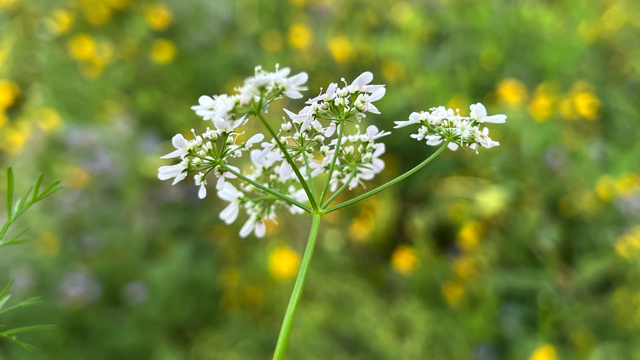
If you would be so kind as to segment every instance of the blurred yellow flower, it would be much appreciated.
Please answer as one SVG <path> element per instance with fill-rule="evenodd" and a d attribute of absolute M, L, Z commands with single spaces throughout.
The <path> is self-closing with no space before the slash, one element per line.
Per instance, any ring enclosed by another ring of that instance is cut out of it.
<path fill-rule="evenodd" d="M 612 200 L 615 196 L 617 191 L 616 190 L 616 183 L 614 178 L 608 175 L 602 175 L 598 180 L 596 184 L 595 191 L 599 198 L 604 201 L 608 201 Z"/>
<path fill-rule="evenodd" d="M 309 48 L 313 40 L 313 33 L 311 29 L 304 24 L 298 23 L 293 25 L 289 28 L 288 35 L 288 40 L 291 45 L 296 48 L 303 50 L 305 50 Z"/>
<path fill-rule="evenodd" d="M 155 62 L 160 64 L 164 64 L 169 63 L 173 60 L 175 56 L 177 51 L 176 47 L 173 42 L 167 39 L 158 39 L 153 42 L 151 49 L 151 59 Z"/>
<path fill-rule="evenodd" d="M 106 3 L 111 7 L 115 9 L 119 9 L 120 10 L 125 8 L 130 5 L 131 0 L 106 0 Z"/>
<path fill-rule="evenodd" d="M 94 56 L 96 48 L 96 43 L 94 39 L 91 35 L 85 33 L 81 33 L 74 36 L 69 40 L 67 44 L 68 50 L 70 54 L 74 59 L 79 60 L 88 60 Z"/>
<path fill-rule="evenodd" d="M 419 263 L 416 253 L 416 251 L 414 247 L 408 244 L 400 244 L 393 252 L 391 258 L 391 264 L 394 270 L 399 273 L 403 275 L 408 275 L 414 271 L 418 267 Z"/>
<path fill-rule="evenodd" d="M 526 101 L 528 97 L 528 91 L 524 84 L 517 79 L 513 78 L 506 78 L 498 84 L 497 94 L 500 101 L 505 103 L 509 105 L 518 105 Z"/>
<path fill-rule="evenodd" d="M 97 26 L 103 25 L 107 23 L 111 19 L 112 15 L 112 11 L 110 7 L 103 3 L 98 1 L 86 0 L 82 2 L 82 8 L 85 19 L 91 24 Z"/>
<path fill-rule="evenodd" d="M 14 103 L 20 92 L 20 89 L 16 83 L 10 80 L 0 79 L 0 112 L 9 107 Z"/>
<path fill-rule="evenodd" d="M 601 30 L 600 22 L 598 22 L 587 20 L 582 20 L 579 25 L 578 30 L 583 41 L 588 44 L 593 42 L 599 38 Z"/>
<path fill-rule="evenodd" d="M 31 135 L 31 125 L 25 121 L 18 121 L 2 131 L 0 139 L 0 147 L 5 152 L 9 154 L 14 155 L 21 153 L 24 149 L 25 146 Z"/>
<path fill-rule="evenodd" d="M 618 4 L 614 4 L 608 9 L 604 13 L 601 19 L 601 22 L 604 29 L 605 30 L 611 33 L 617 31 L 626 24 L 629 18 L 628 12 L 624 9 Z"/>
<path fill-rule="evenodd" d="M 265 50 L 269 52 L 278 52 L 282 50 L 283 42 L 282 37 L 279 31 L 272 29 L 273 30 L 266 31 L 261 37 L 260 41 L 261 47 Z"/>
<path fill-rule="evenodd" d="M 529 358 L 529 360 L 557 360 L 557 356 L 555 348 L 552 345 L 546 344 L 539 346 L 532 354 Z"/>
<path fill-rule="evenodd" d="M 35 248 L 41 255 L 46 256 L 52 256 L 58 253 L 60 248 L 60 241 L 55 235 L 50 232 L 45 232 L 38 237 L 35 243 Z"/>
<path fill-rule="evenodd" d="M 468 279 L 475 276 L 477 273 L 475 262 L 471 257 L 467 256 L 461 256 L 456 258 L 453 262 L 453 270 L 457 277 L 463 280 Z"/>
<path fill-rule="evenodd" d="M 7 7 L 17 2 L 19 0 L 0 0 L 0 8 Z"/>
<path fill-rule="evenodd" d="M 269 272 L 276 280 L 281 281 L 287 280 L 295 277 L 298 271 L 300 264 L 300 258 L 298 254 L 287 246 L 280 246 L 271 252 L 269 256 Z"/>
<path fill-rule="evenodd" d="M 372 232 L 374 227 L 374 223 L 373 214 L 368 211 L 364 211 L 356 217 L 349 228 L 349 234 L 350 238 L 356 242 L 366 242 L 369 238 Z"/>
<path fill-rule="evenodd" d="M 405 75 L 405 67 L 401 62 L 393 60 L 385 60 L 382 65 L 382 75 L 385 80 L 392 83 L 396 82 L 403 79 Z"/>
<path fill-rule="evenodd" d="M 58 112 L 54 108 L 44 107 L 39 109 L 35 113 L 35 118 L 36 122 L 40 128 L 46 132 L 52 132 L 58 129 L 62 123 L 62 118 Z"/>
<path fill-rule="evenodd" d="M 640 178 L 637 174 L 629 173 L 623 173 L 617 180 L 615 184 L 616 192 L 623 197 L 628 197 L 637 193 L 640 188 Z"/>
<path fill-rule="evenodd" d="M 465 251 L 469 251 L 472 250 L 478 246 L 481 240 L 484 231 L 483 226 L 480 222 L 475 221 L 471 221 L 464 224 L 460 230 L 458 234 L 458 242 L 461 249 Z"/>
<path fill-rule="evenodd" d="M 464 288 L 459 282 L 455 281 L 448 281 L 443 284 L 441 288 L 441 292 L 445 300 L 449 306 L 453 307 L 457 307 L 461 302 L 465 298 L 466 292 Z"/>
<path fill-rule="evenodd" d="M 529 105 L 528 109 L 531 116 L 538 121 L 544 121 L 550 118 L 553 114 L 554 106 L 557 101 L 557 97 L 555 89 L 551 84 L 544 83 L 539 85 L 534 94 L 534 96 Z"/>
<path fill-rule="evenodd" d="M 145 20 L 148 26 L 152 29 L 157 31 L 161 31 L 167 28 L 171 24 L 173 17 L 172 11 L 163 3 L 157 3 L 148 7 L 145 12 Z"/>
<path fill-rule="evenodd" d="M 51 12 L 49 17 L 45 21 L 48 30 L 52 33 L 58 35 L 64 34 L 69 32 L 74 21 L 74 15 L 70 11 L 63 9 L 56 9 Z"/>
<path fill-rule="evenodd" d="M 338 36 L 330 39 L 328 43 L 328 47 L 331 55 L 334 60 L 338 63 L 344 63 L 351 59 L 353 51 L 352 44 L 347 36 Z"/>
<path fill-rule="evenodd" d="M 637 225 L 625 234 L 619 237 L 616 241 L 615 246 L 615 250 L 617 255 L 623 258 L 630 258 L 636 256 L 640 254 L 640 225 Z"/>
<path fill-rule="evenodd" d="M 585 118 L 589 120 L 596 120 L 599 116 L 601 104 L 600 100 L 591 92 L 581 92 L 574 95 L 573 99 L 574 101 L 576 110 L 578 114 Z"/>
<path fill-rule="evenodd" d="M 460 111 L 460 115 L 464 116 L 468 116 L 469 110 L 467 106 L 468 102 L 469 103 L 467 99 L 464 95 L 460 94 L 456 94 L 447 102 L 446 107 L 449 108 Z"/>
<path fill-rule="evenodd" d="M 89 183 L 91 179 L 91 175 L 88 170 L 81 166 L 75 165 L 68 167 L 65 171 L 65 175 L 63 183 L 64 184 L 72 188 L 85 188 Z"/>
<path fill-rule="evenodd" d="M 110 63 L 114 56 L 114 51 L 113 46 L 110 42 L 106 41 L 98 41 L 96 44 L 95 57 L 101 61 L 105 63 Z"/>

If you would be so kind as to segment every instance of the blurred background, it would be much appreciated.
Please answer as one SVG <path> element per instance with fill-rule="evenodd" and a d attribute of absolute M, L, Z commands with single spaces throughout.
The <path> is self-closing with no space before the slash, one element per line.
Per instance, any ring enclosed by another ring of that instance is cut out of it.
<path fill-rule="evenodd" d="M 376 104 L 383 114 L 365 120 L 387 131 L 412 112 L 443 104 L 468 114 L 468 105 L 482 100 L 490 112 L 508 114 L 508 123 L 491 127 L 492 135 L 502 146 L 475 154 L 448 151 L 407 181 L 362 203 L 326 216 L 288 349 L 288 359 L 532 359 L 640 359 L 640 129 L 640 2 L 632 0 L 465 0 L 280 0 L 264 1 L 0 0 L 0 167 L 14 166 L 18 189 L 24 192 L 43 172 L 46 184 L 61 178 L 64 188 L 29 211 L 21 221 L 32 226 L 30 244 L 3 248 L 0 254 L 0 283 L 15 279 L 12 302 L 42 295 L 42 306 L 4 314 L 0 322 L 9 327 L 57 323 L 56 330 L 25 335 L 21 339 L 39 348 L 31 354 L 12 344 L 0 342 L 0 359 L 203 359 L 268 359 L 272 353 L 309 230 L 310 218 L 283 215 L 264 239 L 237 237 L 243 219 L 228 227 L 217 216 L 226 203 L 213 196 L 198 201 L 196 185 L 185 182 L 173 187 L 155 177 L 174 134 L 208 126 L 188 108 L 201 96 L 230 92 L 260 64 L 272 70 L 276 63 L 310 73 L 308 98 L 343 76 L 349 81 L 368 69 L 387 87 L 387 96 Z M 411 168 L 436 150 L 409 138 L 410 130 L 404 128 L 385 138 L 387 169 L 368 186 L 376 186 Z M 298 111 L 303 103 L 284 99 L 275 103 L 269 115 L 276 122 L 283 107 Z M 0 190 L 4 195 L 7 182 L 2 174 Z"/>

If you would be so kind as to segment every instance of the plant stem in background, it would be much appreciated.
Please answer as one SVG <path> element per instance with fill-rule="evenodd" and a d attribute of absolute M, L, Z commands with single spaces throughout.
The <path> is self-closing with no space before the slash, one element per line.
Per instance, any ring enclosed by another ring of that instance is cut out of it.
<path fill-rule="evenodd" d="M 313 213 L 313 218 L 310 232 L 307 244 L 300 268 L 288 306 L 286 312 L 281 329 L 273 358 L 275 360 L 280 360 L 284 358 L 285 353 L 297 309 L 300 302 L 303 290 L 316 242 L 322 214 L 317 213 Z"/>

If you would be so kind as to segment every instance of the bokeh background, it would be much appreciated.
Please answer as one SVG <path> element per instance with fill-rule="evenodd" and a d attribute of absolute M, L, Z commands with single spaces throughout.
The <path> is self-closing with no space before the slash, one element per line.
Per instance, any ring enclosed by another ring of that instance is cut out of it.
<path fill-rule="evenodd" d="M 411 112 L 442 104 L 468 112 L 469 103 L 483 101 L 491 113 L 508 114 L 508 123 L 491 127 L 500 147 L 475 154 L 446 152 L 422 171 L 389 191 L 324 218 L 318 245 L 288 351 L 288 359 L 532 359 L 640 359 L 640 179 L 640 2 L 629 0 L 420 0 L 282 0 L 264 1 L 0 0 L 0 160 L 2 168 L 15 167 L 18 188 L 24 191 L 43 172 L 48 182 L 61 178 L 64 188 L 26 214 L 22 223 L 32 225 L 30 244 L 3 248 L 0 254 L 0 282 L 15 278 L 14 299 L 43 296 L 43 305 L 2 315 L 0 323 L 10 327 L 57 323 L 57 329 L 21 337 L 39 348 L 31 354 L 12 344 L 0 342 L 0 359 L 197 359 L 270 359 L 309 229 L 310 218 L 283 215 L 263 239 L 237 237 L 243 219 L 228 227 L 216 217 L 225 204 L 214 196 L 198 201 L 195 186 L 187 182 L 174 186 L 156 179 L 159 157 L 169 151 L 171 135 L 207 127 L 189 108 L 201 94 L 228 93 L 260 64 L 272 70 L 276 63 L 310 73 L 308 97 L 342 76 L 350 80 L 367 69 L 389 90 L 378 106 L 384 114 L 367 117 L 366 122 L 390 131 L 394 120 L 405 120 Z M 408 138 L 410 131 L 402 128 L 387 138 L 387 170 L 369 186 L 387 181 L 429 156 L 435 149 Z M 276 122 L 282 106 L 297 111 L 303 104 L 285 99 L 275 103 L 269 115 Z"/>

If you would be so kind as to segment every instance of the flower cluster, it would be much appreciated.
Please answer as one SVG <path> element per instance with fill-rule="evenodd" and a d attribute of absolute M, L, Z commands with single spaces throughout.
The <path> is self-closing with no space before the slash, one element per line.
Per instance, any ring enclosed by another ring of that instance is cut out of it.
<path fill-rule="evenodd" d="M 372 179 L 385 168 L 385 162 L 380 158 L 385 152 L 385 146 L 379 139 L 390 134 L 370 124 L 363 132 L 359 123 L 368 113 L 381 114 L 373 103 L 385 95 L 385 85 L 371 85 L 373 75 L 366 71 L 349 84 L 342 78 L 343 86 L 333 83 L 317 96 L 307 101 L 305 107 L 297 113 L 285 109 L 286 116 L 277 128 L 273 129 L 261 113 L 267 113 L 270 103 L 284 96 L 294 99 L 302 98 L 303 85 L 307 80 L 307 73 L 300 73 L 289 78 L 290 68 L 278 69 L 271 74 L 257 67 L 254 76 L 247 78 L 235 95 L 200 96 L 199 105 L 191 107 L 198 115 L 214 124 L 199 135 L 192 129 L 193 137 L 190 141 L 180 134 L 174 136 L 172 143 L 176 150 L 161 158 L 180 158 L 179 164 L 160 167 L 158 177 L 163 180 L 173 179 L 173 185 L 192 174 L 200 199 L 207 196 L 207 178 L 212 172 L 216 179 L 217 196 L 229 203 L 219 216 L 227 225 L 235 222 L 242 209 L 248 218 L 240 230 L 240 236 L 245 237 L 252 233 L 259 238 L 265 235 L 268 222 L 276 222 L 278 208 L 285 208 L 292 213 L 315 212 L 326 209 L 336 197 L 346 189 L 354 189 Z M 418 133 L 410 136 L 419 140 L 427 139 L 427 144 L 436 145 L 446 141 L 453 151 L 460 146 L 467 146 L 475 150 L 480 145 L 488 148 L 499 144 L 488 137 L 488 129 L 481 127 L 483 123 L 506 121 L 504 115 L 487 116 L 484 106 L 477 104 L 471 106 L 471 117 L 463 117 L 449 109 L 435 108 L 429 112 L 413 113 L 408 121 L 395 122 L 400 127 L 415 124 L 420 126 Z M 239 130 L 253 116 L 258 117 L 273 137 L 267 142 L 262 134 L 247 135 Z M 249 151 L 252 167 L 245 171 L 228 163 Z M 314 184 L 323 181 L 325 185 L 315 188 Z"/>
<path fill-rule="evenodd" d="M 399 128 L 412 125 L 419 125 L 418 133 L 410 135 L 413 138 L 420 141 L 426 139 L 427 145 L 436 146 L 446 141 L 448 148 L 455 151 L 460 147 L 466 146 L 478 152 L 478 145 L 487 148 L 491 148 L 500 144 L 489 137 L 489 128 L 483 125 L 486 123 L 504 123 L 507 117 L 503 114 L 488 116 L 486 108 L 480 103 L 470 105 L 470 117 L 462 117 L 459 112 L 452 109 L 447 109 L 442 106 L 436 108 L 432 108 L 427 112 L 414 112 L 410 115 L 409 120 L 403 121 L 396 121 L 395 128 Z"/>

